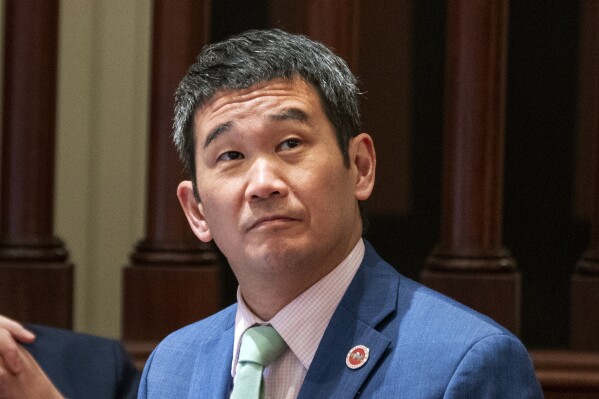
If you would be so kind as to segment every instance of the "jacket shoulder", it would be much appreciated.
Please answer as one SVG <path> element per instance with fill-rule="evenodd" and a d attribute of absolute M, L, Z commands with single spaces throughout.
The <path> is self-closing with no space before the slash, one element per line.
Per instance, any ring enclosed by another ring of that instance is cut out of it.
<path fill-rule="evenodd" d="M 230 374 L 234 328 L 236 305 L 233 305 L 207 318 L 187 326 L 170 334 L 154 350 L 145 365 L 139 392 L 138 398 L 186 397 L 193 390 L 212 385 L 214 389 L 226 389 L 226 379 Z"/>
<path fill-rule="evenodd" d="M 490 318 L 444 295 L 399 274 L 380 258 L 374 268 L 398 281 L 395 311 L 375 328 L 391 341 L 388 355 L 379 366 L 379 372 L 374 374 L 363 392 L 375 397 L 391 397 L 400 391 L 411 397 L 482 397 L 487 397 L 486 393 L 492 392 L 517 393 L 513 396 L 509 394 L 500 397 L 538 398 L 540 390 L 530 358 L 524 346 L 511 332 Z M 511 367 L 511 372 L 506 372 L 505 367 Z"/>
<path fill-rule="evenodd" d="M 234 326 L 234 321 L 237 305 L 234 304 L 206 318 L 181 328 L 168 335 L 158 346 L 156 349 L 166 346 L 171 347 L 175 347 L 179 345 L 187 345 L 193 341 L 198 341 L 203 342 L 210 341 L 221 336 L 224 331 Z"/>

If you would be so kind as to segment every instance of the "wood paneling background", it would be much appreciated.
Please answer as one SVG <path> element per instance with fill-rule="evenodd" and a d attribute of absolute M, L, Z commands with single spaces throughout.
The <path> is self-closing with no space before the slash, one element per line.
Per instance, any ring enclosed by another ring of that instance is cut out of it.
<path fill-rule="evenodd" d="M 584 252 L 593 254 L 597 239 L 590 240 L 589 226 L 598 202 L 595 190 L 597 157 L 593 144 L 599 135 L 596 127 L 596 89 L 590 89 L 597 69 L 592 60 L 598 51 L 584 26 L 597 26 L 596 18 L 586 22 L 594 0 L 554 2 L 539 0 L 510 0 L 508 7 L 505 97 L 504 162 L 502 215 L 503 227 L 495 235 L 511 253 L 522 279 L 511 299 L 521 296 L 521 321 L 521 337 L 532 353 L 548 397 L 591 397 L 597 393 L 597 352 L 568 352 L 571 340 L 570 307 L 580 298 L 570 292 L 571 277 Z M 146 184 L 147 175 L 154 183 L 157 172 L 147 172 L 147 154 L 164 145 L 149 142 L 150 131 L 159 132 L 169 127 L 163 116 L 160 123 L 149 117 L 154 94 L 150 82 L 161 78 L 150 74 L 153 4 L 150 0 L 136 0 L 124 3 L 110 0 L 104 2 L 64 0 L 60 3 L 57 86 L 55 225 L 44 231 L 62 238 L 74 264 L 74 312 L 76 329 L 116 337 L 120 332 L 121 269 L 133 251 L 133 270 L 142 272 L 123 295 L 134 312 L 147 312 L 146 305 L 160 302 L 160 295 L 152 290 L 169 270 L 162 267 L 143 269 L 155 254 L 159 259 L 170 231 L 156 210 L 175 193 L 159 195 L 147 203 L 148 192 L 161 187 Z M 250 28 L 262 28 L 275 25 L 326 36 L 347 58 L 362 84 L 364 129 L 373 134 L 379 158 L 378 180 L 372 200 L 367 207 L 371 227 L 366 235 L 382 256 L 407 276 L 418 280 L 427 256 L 444 239 L 440 223 L 443 213 L 444 125 L 447 109 L 444 102 L 453 86 L 447 85 L 448 35 L 449 2 L 393 1 L 317 1 L 220 0 L 211 2 L 210 15 L 199 16 L 209 20 L 205 41 L 213 41 Z M 205 293 L 211 300 L 186 303 L 185 315 L 203 314 L 234 300 L 236 282 L 226 267 L 207 270 L 212 286 Z M 19 286 L 10 279 L 22 279 L 31 289 L 41 280 L 16 276 L 8 264 L 2 269 L 0 287 L 6 295 L 5 287 Z M 590 295 L 581 300 L 597 309 L 597 277 L 590 277 Z M 143 357 L 150 346 L 139 341 L 129 348 Z M 598 332 L 582 324 L 578 332 L 595 337 Z M 150 326 L 132 332 L 130 337 L 143 338 Z M 69 313 L 68 297 L 56 306 Z M 165 294 L 176 302 L 183 300 L 167 290 Z M 591 107 L 585 108 L 583 98 L 590 98 Z M 578 111 L 591 108 L 591 117 Z M 490 0 L 476 4 L 501 4 Z M 501 301 L 494 295 L 487 302 Z M 22 289 L 19 295 L 32 296 Z"/>

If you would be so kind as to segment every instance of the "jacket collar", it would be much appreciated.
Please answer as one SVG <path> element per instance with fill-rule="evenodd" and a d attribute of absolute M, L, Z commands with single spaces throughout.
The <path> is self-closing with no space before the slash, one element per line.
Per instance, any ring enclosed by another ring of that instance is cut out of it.
<path fill-rule="evenodd" d="M 367 241 L 364 259 L 327 328 L 297 398 L 332 397 L 354 397 L 369 375 L 376 367 L 391 342 L 390 338 L 377 331 L 377 326 L 396 309 L 399 278 L 388 265 L 380 265 L 384 262 L 378 255 Z M 350 350 L 356 345 L 363 345 L 369 348 L 369 357 L 362 367 L 351 370 L 346 364 L 346 358 Z"/>
<path fill-rule="evenodd" d="M 228 308 L 229 315 L 225 319 L 221 327 L 215 326 L 213 331 L 222 331 L 222 333 L 217 333 L 214 339 L 198 345 L 193 374 L 189 389 L 189 397 L 210 398 L 220 399 L 229 397 L 232 381 L 231 374 L 232 348 L 234 337 L 234 328 L 235 314 L 237 305 Z"/>

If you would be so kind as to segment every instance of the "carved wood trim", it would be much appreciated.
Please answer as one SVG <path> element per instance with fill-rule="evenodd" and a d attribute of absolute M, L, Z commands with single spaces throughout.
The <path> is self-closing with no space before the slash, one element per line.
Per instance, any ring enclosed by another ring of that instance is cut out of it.
<path fill-rule="evenodd" d="M 534 363 L 537 376 L 545 392 L 559 392 L 563 394 L 570 393 L 583 393 L 585 392 L 599 394 L 599 352 L 590 352 L 559 350 L 535 350 L 530 352 Z"/>

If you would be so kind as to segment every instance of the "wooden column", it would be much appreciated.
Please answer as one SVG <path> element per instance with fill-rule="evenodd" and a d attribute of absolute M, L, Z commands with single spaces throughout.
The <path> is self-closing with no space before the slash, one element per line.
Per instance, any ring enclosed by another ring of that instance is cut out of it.
<path fill-rule="evenodd" d="M 280 28 L 291 32 L 303 34 L 326 45 L 349 64 L 350 68 L 354 71 L 357 63 L 359 4 L 358 0 L 295 0 L 285 1 L 269 0 L 269 20 L 271 26 Z"/>
<path fill-rule="evenodd" d="M 55 129 L 58 5 L 58 0 L 6 0 L 5 5 L 5 32 L 2 158 L 0 221 L 0 314 L 4 314 L 24 322 L 34 322 L 69 328 L 72 322 L 73 269 L 66 261 L 68 255 L 63 243 L 53 235 Z"/>
<path fill-rule="evenodd" d="M 445 116 L 443 158 L 443 196 L 440 241 L 427 260 L 421 278 L 424 283 L 493 318 L 517 334 L 520 324 L 520 276 L 509 253 L 502 245 L 502 207 L 504 132 L 504 116 L 508 14 L 508 0 L 487 0 L 481 1 L 458 0 L 448 2 L 448 13 L 445 88 Z"/>
<path fill-rule="evenodd" d="M 177 156 L 172 140 L 172 125 L 175 90 L 180 80 L 208 40 L 210 9 L 210 1 L 184 0 L 173 2 L 165 0 L 155 0 L 154 5 L 150 121 L 150 137 L 146 236 L 137 246 L 131 257 L 131 265 L 124 269 L 124 287 L 123 338 L 132 341 L 153 341 L 161 339 L 172 331 L 219 311 L 221 304 L 220 270 L 214 246 L 203 244 L 192 234 L 176 196 L 176 189 L 179 182 L 187 177 Z"/>
<path fill-rule="evenodd" d="M 590 244 L 577 265 L 571 281 L 571 307 L 570 340 L 572 348 L 587 350 L 599 350 L 599 202 L 599 76 L 597 72 L 599 64 L 599 3 L 592 0 L 584 0 L 581 5 L 581 37 L 579 121 L 579 129 L 586 129 L 580 133 L 590 138 L 594 150 L 592 157 L 593 179 L 588 186 L 591 191 L 591 219 Z"/>

